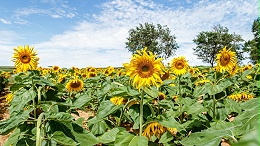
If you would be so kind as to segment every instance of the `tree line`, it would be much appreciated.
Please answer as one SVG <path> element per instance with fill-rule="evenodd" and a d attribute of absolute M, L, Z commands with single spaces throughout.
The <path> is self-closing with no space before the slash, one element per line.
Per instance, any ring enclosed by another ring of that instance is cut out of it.
<path fill-rule="evenodd" d="M 216 54 L 225 46 L 235 52 L 236 52 L 239 63 L 244 59 L 249 59 L 254 64 L 259 63 L 259 17 L 253 21 L 251 33 L 252 32 L 255 37 L 251 40 L 246 41 L 238 34 L 234 33 L 230 33 L 228 28 L 224 27 L 219 24 L 215 25 L 211 31 L 203 31 L 198 34 L 193 40 L 196 46 L 193 50 L 198 59 L 201 59 L 205 63 L 209 63 L 212 67 L 215 63 Z M 129 29 L 129 35 L 126 42 L 126 48 L 130 52 L 134 54 L 139 50 L 145 47 L 150 51 L 162 58 L 166 59 L 174 55 L 176 51 L 179 47 L 176 41 L 176 35 L 171 35 L 170 30 L 167 26 L 162 26 L 159 24 L 155 25 L 151 23 L 147 23 L 141 24 L 135 28 Z M 244 57 L 243 54 L 245 52 L 249 53 L 249 57 Z"/>

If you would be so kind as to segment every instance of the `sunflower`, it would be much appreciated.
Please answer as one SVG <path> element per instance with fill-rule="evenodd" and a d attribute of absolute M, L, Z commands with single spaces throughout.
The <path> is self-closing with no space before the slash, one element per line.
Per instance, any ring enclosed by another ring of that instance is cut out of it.
<path fill-rule="evenodd" d="M 181 57 L 174 58 L 171 63 L 171 68 L 174 74 L 177 75 L 182 75 L 186 73 L 187 72 L 188 64 L 188 63 L 184 56 L 179 56 Z"/>
<path fill-rule="evenodd" d="M 58 83 L 61 83 L 65 81 L 66 77 L 66 75 L 60 74 L 59 73 Z"/>
<path fill-rule="evenodd" d="M 211 83 L 211 84 L 213 83 L 209 80 L 207 79 L 203 79 L 201 80 L 200 80 L 196 82 L 195 83 L 196 86 L 200 86 L 205 84 L 206 83 Z"/>
<path fill-rule="evenodd" d="M 54 72 L 59 72 L 60 68 L 59 66 L 53 66 L 52 69 Z"/>
<path fill-rule="evenodd" d="M 246 101 L 255 97 L 251 94 L 248 94 L 244 92 L 241 93 L 238 93 L 227 96 L 227 98 L 229 98 L 235 101 Z"/>
<path fill-rule="evenodd" d="M 147 53 L 146 50 L 148 48 L 145 48 L 141 51 L 137 51 L 137 54 L 134 54 L 130 62 L 130 64 L 124 64 L 124 65 L 126 68 L 126 75 L 129 75 L 131 80 L 133 81 L 133 86 L 140 90 L 141 87 L 145 86 L 158 85 L 158 82 L 161 83 L 161 76 L 163 73 L 162 69 L 164 67 L 161 61 L 163 59 L 161 58 L 157 58 L 156 60 L 156 56 L 151 52 Z"/>
<path fill-rule="evenodd" d="M 88 74 L 88 78 L 95 77 L 97 76 L 96 72 L 89 72 Z"/>
<path fill-rule="evenodd" d="M 169 131 L 172 135 L 176 135 L 177 131 L 177 129 L 175 128 L 169 128 L 164 126 L 157 122 L 151 122 L 151 124 L 150 122 L 148 126 L 147 126 L 142 134 L 142 135 L 147 137 L 149 139 L 154 135 L 159 139 L 161 136 L 162 135 L 167 131 Z"/>
<path fill-rule="evenodd" d="M 235 65 L 234 65 L 230 71 L 229 70 L 229 74 L 232 76 L 235 75 L 238 71 L 239 68 L 237 64 Z"/>
<path fill-rule="evenodd" d="M 161 100 L 166 99 L 166 95 L 164 93 L 160 92 L 159 91 L 158 99 Z"/>
<path fill-rule="evenodd" d="M 5 95 L 6 101 L 8 103 L 10 103 L 12 100 L 14 96 L 12 93 L 7 93 L 9 94 Z"/>
<path fill-rule="evenodd" d="M 143 133 L 141 134 L 144 136 L 148 138 L 149 140 L 154 134 L 157 138 L 161 138 L 159 137 L 166 132 L 167 128 L 157 122 L 151 122 L 145 129 Z"/>
<path fill-rule="evenodd" d="M 39 59 L 36 55 L 37 55 L 35 50 L 34 52 L 34 47 L 31 47 L 31 48 L 27 45 L 23 46 L 25 47 L 19 46 L 17 47 L 19 48 L 14 48 L 14 53 L 12 61 L 15 62 L 15 66 L 18 72 L 24 72 L 28 70 L 33 70 L 37 68 L 38 63 Z"/>
<path fill-rule="evenodd" d="M 113 104 L 118 105 L 125 104 L 127 100 L 124 98 L 123 97 L 119 97 L 115 96 L 115 97 L 110 98 L 110 100 Z"/>
<path fill-rule="evenodd" d="M 217 64 L 219 71 L 219 72 L 226 71 L 231 71 L 234 65 L 235 66 L 237 64 L 237 60 L 235 52 L 232 52 L 230 49 L 226 50 L 226 45 L 223 49 L 223 50 L 220 51 L 218 55 L 217 53 L 216 61 L 217 59 Z"/>
<path fill-rule="evenodd" d="M 172 99 L 175 101 L 179 100 L 178 99 L 178 95 L 174 95 L 173 97 L 172 95 Z"/>
<path fill-rule="evenodd" d="M 81 90 L 83 87 L 83 81 L 77 78 L 75 79 L 73 79 L 69 81 L 66 85 L 66 89 L 71 92 L 73 91 L 77 91 L 76 92 Z"/>

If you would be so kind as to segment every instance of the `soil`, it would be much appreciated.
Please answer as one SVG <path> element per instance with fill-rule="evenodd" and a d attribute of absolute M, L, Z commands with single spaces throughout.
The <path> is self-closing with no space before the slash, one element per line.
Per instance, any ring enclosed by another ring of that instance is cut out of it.
<path fill-rule="evenodd" d="M 7 89 L 4 90 L 4 91 L 0 93 L 0 121 L 4 120 L 8 118 L 9 118 L 8 109 L 8 105 L 5 100 L 5 97 Z M 4 142 L 8 139 L 9 135 L 9 134 L 7 135 L 0 135 L 0 146 L 3 146 Z"/>

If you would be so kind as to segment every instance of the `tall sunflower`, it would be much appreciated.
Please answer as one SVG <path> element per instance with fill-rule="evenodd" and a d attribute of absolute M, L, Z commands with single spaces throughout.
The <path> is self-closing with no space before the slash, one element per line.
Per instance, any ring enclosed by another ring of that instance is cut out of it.
<path fill-rule="evenodd" d="M 173 58 L 173 59 L 171 63 L 171 68 L 174 74 L 177 75 L 182 75 L 186 73 L 188 69 L 188 63 L 184 56 L 179 56 L 181 57 Z"/>
<path fill-rule="evenodd" d="M 19 48 L 14 48 L 14 53 L 12 61 L 15 62 L 15 66 L 18 72 L 24 72 L 24 71 L 36 69 L 38 64 L 39 58 L 37 56 L 36 51 L 34 51 L 34 47 L 31 47 L 31 48 L 27 45 L 23 46 L 25 47 L 19 46 L 17 47 Z"/>
<path fill-rule="evenodd" d="M 217 66 L 219 70 L 219 72 L 226 71 L 232 71 L 233 65 L 234 67 L 237 63 L 237 60 L 235 52 L 232 52 L 230 49 L 226 50 L 226 45 L 223 49 L 223 50 L 220 51 L 218 55 L 217 53 L 216 61 L 217 59 Z"/>
<path fill-rule="evenodd" d="M 74 91 L 78 92 L 79 91 L 82 89 L 84 84 L 83 85 L 83 81 L 77 78 L 75 79 L 73 79 L 69 81 L 66 85 L 66 89 L 71 92 Z"/>
<path fill-rule="evenodd" d="M 156 58 L 156 54 L 155 56 L 152 52 L 147 53 L 146 50 L 148 48 L 145 48 L 141 51 L 137 51 L 137 54 L 134 54 L 129 64 L 124 64 L 124 65 L 126 69 L 126 75 L 129 75 L 131 80 L 133 81 L 133 86 L 134 86 L 138 89 L 139 89 L 144 86 L 158 85 L 159 82 L 161 82 L 161 76 L 163 73 L 162 69 L 164 68 L 164 67 L 161 61 L 163 59 L 161 58 Z"/>

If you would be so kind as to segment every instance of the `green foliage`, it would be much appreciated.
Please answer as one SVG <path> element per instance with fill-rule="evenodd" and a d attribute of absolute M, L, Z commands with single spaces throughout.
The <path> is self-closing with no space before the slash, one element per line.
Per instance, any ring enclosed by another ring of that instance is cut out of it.
<path fill-rule="evenodd" d="M 252 27 L 252 32 L 254 36 L 254 38 L 253 39 L 246 42 L 245 43 L 244 47 L 244 51 L 249 52 L 249 58 L 253 64 L 255 64 L 259 62 L 260 49 L 259 48 L 259 17 L 255 20 L 254 21 Z"/>
<path fill-rule="evenodd" d="M 220 50 L 224 48 L 226 46 L 227 48 L 231 48 L 232 51 L 236 52 L 238 59 L 240 62 L 243 58 L 242 49 L 243 44 L 241 43 L 244 41 L 241 36 L 234 33 L 235 34 L 230 34 L 228 28 L 224 27 L 220 25 L 215 25 L 217 26 L 214 26 L 212 31 L 201 31 L 193 41 L 197 46 L 195 47 L 197 48 L 193 48 L 194 52 L 194 54 L 198 56 L 198 59 L 202 59 L 203 62 L 208 63 L 213 67 L 213 66 L 215 62 L 216 54 L 218 54 Z"/>
<path fill-rule="evenodd" d="M 146 23 L 144 24 L 139 24 L 139 26 L 134 29 L 130 29 L 129 32 L 129 37 L 127 38 L 126 47 L 128 51 L 133 53 L 133 54 L 137 53 L 137 50 L 142 50 L 145 46 L 150 51 L 155 54 L 160 55 L 158 56 L 166 59 L 175 54 L 175 50 L 176 51 L 178 47 L 176 41 L 175 42 L 176 37 L 175 36 L 170 34 L 170 29 L 166 26 L 162 26 L 159 24 L 156 26 L 152 24 Z"/>
<path fill-rule="evenodd" d="M 38 71 L 29 71 L 26 73 L 20 73 L 12 75 L 14 81 L 9 90 L 15 95 L 10 104 L 10 118 L 0 121 L 0 134 L 5 135 L 11 133 L 4 146 L 15 145 L 57 146 L 66 145 L 76 146 L 85 145 L 95 145 L 99 144 L 111 146 L 116 145 L 130 146 L 163 145 L 167 146 L 192 145 L 202 145 L 219 146 L 223 138 L 233 145 L 254 145 L 258 142 L 259 112 L 259 83 L 258 79 L 259 73 L 259 66 L 254 66 L 250 69 L 238 72 L 232 76 L 227 72 L 219 73 L 208 67 L 199 69 L 193 74 L 188 72 L 181 76 L 164 80 L 160 86 L 144 87 L 140 91 L 129 84 L 129 77 L 123 75 L 119 76 L 115 75 L 107 76 L 101 73 L 97 76 L 92 78 L 83 78 L 79 75 L 78 77 L 84 81 L 84 88 L 78 92 L 70 92 L 64 87 L 71 77 L 70 72 L 74 75 L 75 71 L 66 72 L 69 76 L 64 83 L 55 82 L 58 78 L 58 74 L 50 73 L 43 75 Z M 245 101 L 234 101 L 227 96 L 241 92 L 252 95 L 256 98 Z M 80 118 L 76 119 L 73 115 L 79 115 L 78 109 L 92 112 L 93 114 L 88 119 Z M 115 96 L 124 98 L 124 102 L 115 104 L 110 99 Z M 141 132 L 147 132 L 151 134 L 150 138 L 142 136 L 146 134 L 137 134 L 140 129 L 140 124 L 143 129 Z M 148 125 L 157 122 L 162 129 L 155 126 L 150 129 L 146 129 Z M 140 104 L 143 97 L 143 113 L 139 112 L 141 108 Z M 209 82 L 197 84 L 200 80 L 208 80 Z M 176 128 L 177 131 L 170 131 L 169 128 Z M 163 93 L 166 98 L 158 98 Z M 164 131 L 158 134 L 157 130 Z M 248 78 L 249 74 L 253 78 Z M 142 115 L 143 121 L 140 120 Z"/>

